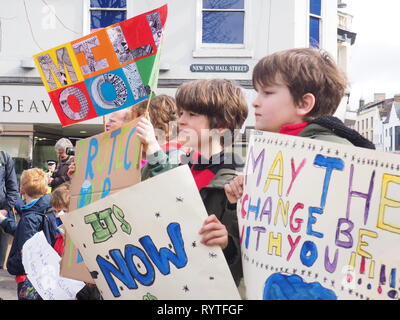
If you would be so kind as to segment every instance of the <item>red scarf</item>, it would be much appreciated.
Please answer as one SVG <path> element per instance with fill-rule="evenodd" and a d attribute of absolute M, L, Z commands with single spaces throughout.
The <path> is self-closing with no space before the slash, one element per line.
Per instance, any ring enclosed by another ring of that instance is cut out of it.
<path fill-rule="evenodd" d="M 280 133 L 289 135 L 296 136 L 303 130 L 305 129 L 305 127 L 310 123 L 306 122 L 301 122 L 303 123 L 291 124 L 290 124 L 282 126 L 279 132 Z"/>

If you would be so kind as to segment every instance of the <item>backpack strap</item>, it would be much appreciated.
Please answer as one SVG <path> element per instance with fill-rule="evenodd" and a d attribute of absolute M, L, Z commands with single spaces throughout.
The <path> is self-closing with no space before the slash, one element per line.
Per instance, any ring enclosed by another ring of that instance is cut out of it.
<path fill-rule="evenodd" d="M 7 162 L 7 158 L 6 155 L 4 151 L 0 151 L 0 164 L 4 166 L 6 166 Z"/>

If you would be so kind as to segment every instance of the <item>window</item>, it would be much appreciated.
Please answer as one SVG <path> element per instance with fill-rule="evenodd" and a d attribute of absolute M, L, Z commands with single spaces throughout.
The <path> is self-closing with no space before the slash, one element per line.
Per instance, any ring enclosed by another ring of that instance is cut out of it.
<path fill-rule="evenodd" d="M 32 141 L 29 136 L 0 136 L 0 145 L 2 146 L 2 150 L 8 152 L 14 161 L 15 170 L 17 177 L 17 181 L 19 182 L 22 171 L 29 168 L 29 164 Z"/>
<path fill-rule="evenodd" d="M 365 127 L 366 125 L 365 129 L 368 130 L 368 119 L 369 118 L 365 119 Z"/>
<path fill-rule="evenodd" d="M 245 15 L 244 0 L 203 0 L 202 7 L 202 43 L 227 44 L 244 44 L 244 23 Z"/>
<path fill-rule="evenodd" d="M 373 130 L 373 117 L 371 117 L 371 127 Z"/>
<path fill-rule="evenodd" d="M 395 129 L 395 151 L 399 151 L 400 149 L 400 126 L 396 126 Z"/>
<path fill-rule="evenodd" d="M 127 13 L 127 9 L 126 0 L 90 0 L 90 30 L 107 27 L 108 26 L 122 21 L 126 19 Z"/>
<path fill-rule="evenodd" d="M 322 23 L 321 8 L 321 0 L 310 0 L 309 5 L 310 5 L 309 32 L 309 46 L 312 47 L 316 48 L 320 48 L 321 40 L 321 27 Z"/>
<path fill-rule="evenodd" d="M 249 22 L 251 22 L 250 12 L 251 0 L 197 0 L 197 30 L 196 49 L 193 53 L 193 57 L 252 57 L 253 53 L 249 48 L 249 31 L 252 26 Z"/>

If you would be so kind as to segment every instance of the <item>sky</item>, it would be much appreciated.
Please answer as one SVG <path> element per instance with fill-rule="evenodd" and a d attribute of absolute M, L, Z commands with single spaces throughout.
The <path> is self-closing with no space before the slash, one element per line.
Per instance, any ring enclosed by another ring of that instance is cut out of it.
<path fill-rule="evenodd" d="M 350 82 L 350 108 L 354 109 L 358 106 L 360 98 L 364 99 L 365 103 L 372 102 L 374 93 L 386 93 L 386 98 L 391 98 L 395 94 L 400 93 L 400 40 L 398 36 L 400 35 L 400 1 L 396 0 L 343 0 L 347 4 L 347 8 L 341 10 L 353 15 L 352 31 L 357 33 L 356 43 L 352 46 L 350 62 L 348 69 L 348 75 Z"/>

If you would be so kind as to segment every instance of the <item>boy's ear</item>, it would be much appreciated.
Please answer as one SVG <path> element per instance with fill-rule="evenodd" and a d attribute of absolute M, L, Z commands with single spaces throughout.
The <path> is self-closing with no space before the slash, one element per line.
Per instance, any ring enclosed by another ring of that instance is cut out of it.
<path fill-rule="evenodd" d="M 297 107 L 297 112 L 299 116 L 303 117 L 310 113 L 313 108 L 314 108 L 315 104 L 315 96 L 311 93 L 306 93 L 305 96 L 304 94 L 300 103 Z"/>

